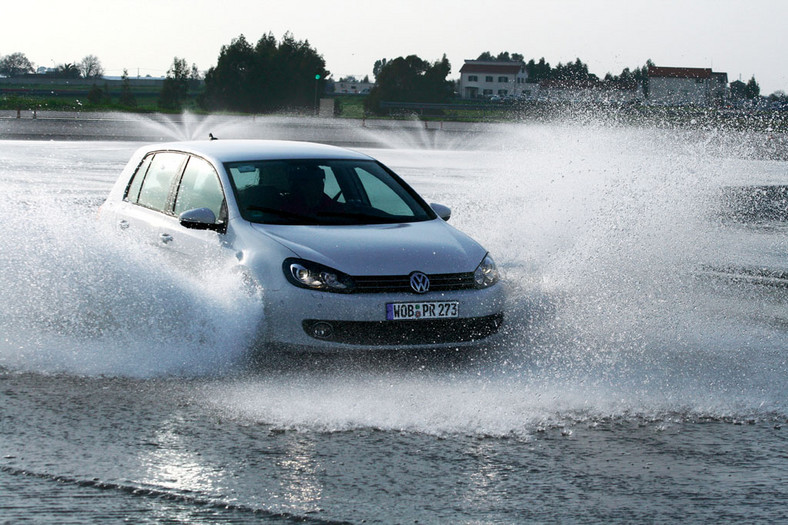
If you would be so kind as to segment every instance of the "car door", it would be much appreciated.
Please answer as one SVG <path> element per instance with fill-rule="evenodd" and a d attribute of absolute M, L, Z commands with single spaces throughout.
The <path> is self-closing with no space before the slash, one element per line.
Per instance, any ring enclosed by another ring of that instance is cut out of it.
<path fill-rule="evenodd" d="M 193 155 L 188 158 L 177 185 L 173 198 L 172 217 L 175 222 L 159 231 L 159 235 L 168 236 L 168 247 L 196 263 L 218 264 L 227 253 L 226 240 L 225 236 L 227 227 L 227 205 L 219 177 L 213 165 L 209 161 Z M 181 215 L 196 209 L 207 209 L 211 211 L 216 220 L 213 224 L 194 224 L 187 226 L 180 222 Z"/>
<path fill-rule="evenodd" d="M 130 182 L 122 203 L 115 217 L 119 227 L 143 241 L 161 248 L 177 264 L 191 268 L 208 260 L 215 260 L 222 250 L 226 225 L 226 205 L 223 192 L 216 171 L 210 163 L 202 158 L 178 152 L 167 151 L 151 153 L 143 159 Z M 208 208 L 213 212 L 217 220 L 215 224 L 202 228 L 188 227 L 181 225 L 178 216 L 182 213 L 196 208 Z"/>
<path fill-rule="evenodd" d="M 115 217 L 119 228 L 135 236 L 142 241 L 159 246 L 167 246 L 172 240 L 169 232 L 173 222 L 177 222 L 171 212 L 173 192 L 187 158 L 185 154 L 174 152 L 155 152 L 146 156 L 140 164 L 131 180 Z"/>

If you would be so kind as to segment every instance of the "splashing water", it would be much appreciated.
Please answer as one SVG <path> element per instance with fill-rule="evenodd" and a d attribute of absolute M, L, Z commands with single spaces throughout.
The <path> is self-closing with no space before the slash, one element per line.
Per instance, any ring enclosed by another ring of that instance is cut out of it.
<path fill-rule="evenodd" d="M 668 413 L 724 417 L 729 414 L 784 414 L 788 309 L 782 289 L 740 286 L 698 278 L 698 269 L 708 263 L 723 264 L 742 256 L 779 266 L 786 252 L 784 234 L 722 224 L 715 216 L 720 188 L 740 183 L 785 183 L 785 162 L 756 158 L 753 136 L 719 131 L 677 131 L 594 125 L 507 125 L 450 130 L 363 128 L 357 125 L 281 119 L 211 118 L 167 131 L 185 138 L 210 131 L 221 137 L 293 138 L 348 143 L 369 151 L 410 182 L 430 201 L 452 206 L 453 224 L 483 242 L 502 267 L 510 293 L 505 340 L 458 365 L 443 366 L 424 357 L 388 364 L 385 357 L 336 357 L 331 361 L 298 358 L 286 366 L 261 367 L 250 380 L 207 386 L 206 401 L 225 412 L 282 427 L 344 429 L 360 426 L 440 432 L 522 433 L 554 421 L 634 413 L 653 418 Z M 127 375 L 193 374 L 225 369 L 247 346 L 260 312 L 227 271 L 207 278 L 168 268 L 149 248 L 128 246 L 96 232 L 92 217 L 101 192 L 88 182 L 55 199 L 47 190 L 66 186 L 77 170 L 100 171 L 115 164 L 99 185 L 109 186 L 125 160 L 120 151 L 87 154 L 68 147 L 59 178 L 35 177 L 22 165 L 31 147 L 16 143 L 6 174 L 15 219 L 2 226 L 3 347 L 0 364 L 5 367 Z M 62 147 L 43 147 L 50 159 L 64 158 Z M 73 216 L 75 200 L 83 211 Z"/>
<path fill-rule="evenodd" d="M 175 374 L 211 374 L 224 372 L 239 359 L 252 339 L 258 321 L 262 315 L 259 298 L 247 294 L 238 276 L 225 268 L 187 273 L 171 266 L 155 248 L 114 236 L 95 221 L 95 210 L 74 209 L 73 201 L 49 202 L 11 202 L 5 206 L 9 217 L 0 227 L 3 248 L 0 256 L 2 300 L 0 304 L 0 366 L 18 369 L 87 374 L 114 374 L 145 377 Z"/>
<path fill-rule="evenodd" d="M 785 414 L 788 406 L 784 378 L 788 370 L 788 298 L 781 287 L 753 286 L 705 279 L 700 269 L 709 264 L 760 263 L 785 268 L 788 246 L 778 224 L 765 232 L 747 225 L 731 225 L 718 217 L 720 189 L 732 185 L 786 183 L 786 162 L 754 158 L 753 148 L 720 131 L 674 131 L 593 126 L 534 125 L 505 127 L 483 144 L 472 134 L 469 150 L 404 150 L 395 135 L 392 149 L 371 152 L 411 182 L 427 198 L 453 207 L 452 223 L 483 242 L 503 268 L 510 293 L 505 342 L 499 348 L 486 348 L 475 362 L 448 368 L 414 359 L 409 370 L 388 369 L 357 370 L 345 363 L 332 374 L 319 367 L 209 391 L 209 401 L 240 416 L 287 427 L 341 430 L 358 426 L 443 433 L 468 431 L 498 435 L 525 434 L 545 425 L 617 415 L 682 418 Z"/>

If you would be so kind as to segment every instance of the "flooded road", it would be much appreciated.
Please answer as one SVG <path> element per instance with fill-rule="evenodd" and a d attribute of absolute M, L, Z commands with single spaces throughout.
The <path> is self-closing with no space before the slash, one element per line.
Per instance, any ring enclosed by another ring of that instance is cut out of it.
<path fill-rule="evenodd" d="M 642 129 L 587 124 L 494 125 L 440 130 L 387 124 L 186 117 L 178 122 L 108 120 L 98 127 L 111 141 L 84 130 L 82 140 L 8 140 L 13 121 L 0 120 L 0 193 L 5 205 L 0 235 L 0 517 L 7 522 L 66 523 L 129 521 L 144 523 L 179 522 L 437 523 L 742 521 L 773 522 L 788 519 L 788 386 L 788 291 L 780 279 L 765 285 L 711 271 L 722 268 L 786 270 L 787 228 L 782 222 L 733 222 L 719 212 L 722 187 L 788 184 L 788 162 L 762 157 L 752 148 L 758 137 L 733 132 Z M 155 250 L 135 249 L 97 227 L 95 212 L 131 153 L 141 142 L 202 137 L 210 129 L 216 136 L 307 139 L 352 145 L 381 159 L 427 198 L 453 208 L 451 223 L 483 242 L 501 266 L 509 291 L 504 343 L 461 354 L 263 355 L 250 364 L 248 348 L 259 313 L 240 283 L 221 267 L 209 275 L 196 275 L 167 266 Z"/>

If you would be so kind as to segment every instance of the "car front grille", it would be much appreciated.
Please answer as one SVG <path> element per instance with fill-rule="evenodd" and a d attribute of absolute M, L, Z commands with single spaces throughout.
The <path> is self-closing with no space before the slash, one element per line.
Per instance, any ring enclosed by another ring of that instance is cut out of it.
<path fill-rule="evenodd" d="M 317 339 L 332 342 L 355 345 L 383 346 L 388 345 L 422 345 L 456 343 L 478 341 L 496 333 L 503 323 L 503 313 L 483 317 L 448 319 L 405 321 L 378 321 L 374 322 L 306 320 L 301 324 L 308 335 L 317 338 L 314 334 L 316 326 L 330 326 L 330 330 Z"/>
<path fill-rule="evenodd" d="M 356 285 L 355 293 L 374 293 L 413 292 L 410 283 L 410 276 L 406 275 L 400 275 L 396 276 L 354 276 L 353 279 Z M 471 271 L 466 273 L 442 274 L 427 275 L 430 281 L 430 291 L 450 291 L 470 289 L 475 288 L 474 275 Z"/>

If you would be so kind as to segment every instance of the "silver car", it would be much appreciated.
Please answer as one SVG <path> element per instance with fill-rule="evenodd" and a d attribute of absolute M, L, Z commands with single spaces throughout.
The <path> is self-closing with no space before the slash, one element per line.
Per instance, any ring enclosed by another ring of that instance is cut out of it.
<path fill-rule="evenodd" d="M 429 205 L 394 172 L 367 155 L 328 145 L 285 141 L 215 140 L 150 145 L 135 152 L 101 209 L 100 216 L 122 230 L 134 232 L 184 261 L 216 257 L 231 257 L 239 270 L 262 290 L 264 318 L 259 333 L 259 346 L 326 350 L 452 347 L 475 345 L 497 333 L 503 321 L 504 293 L 493 258 L 476 242 L 447 223 L 451 212 L 444 205 Z"/>

